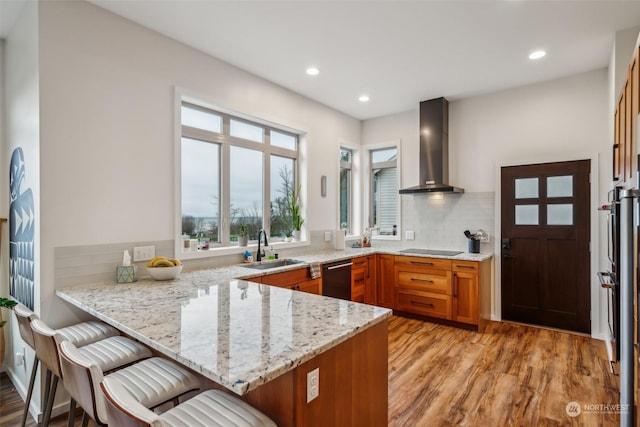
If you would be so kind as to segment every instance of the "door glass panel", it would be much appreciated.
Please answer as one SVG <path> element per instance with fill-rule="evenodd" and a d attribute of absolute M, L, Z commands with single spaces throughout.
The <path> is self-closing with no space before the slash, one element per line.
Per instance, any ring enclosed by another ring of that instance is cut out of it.
<path fill-rule="evenodd" d="M 533 205 L 515 205 L 515 225 L 539 225 L 538 210 L 538 205 L 537 204 Z"/>
<path fill-rule="evenodd" d="M 515 198 L 518 199 L 533 198 L 537 198 L 539 193 L 538 191 L 539 183 L 538 178 L 519 178 L 515 180 Z"/>
<path fill-rule="evenodd" d="M 547 197 L 551 198 L 554 197 L 573 197 L 573 175 L 567 176 L 547 177 Z"/>
<path fill-rule="evenodd" d="M 573 225 L 573 204 L 548 204 L 547 207 L 547 225 Z"/>

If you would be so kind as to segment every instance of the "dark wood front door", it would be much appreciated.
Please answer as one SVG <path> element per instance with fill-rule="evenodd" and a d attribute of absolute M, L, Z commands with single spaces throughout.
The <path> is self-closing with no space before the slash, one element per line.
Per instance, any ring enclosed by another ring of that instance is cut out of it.
<path fill-rule="evenodd" d="M 501 194 L 502 318 L 504 319 L 587 333 L 590 332 L 590 189 L 589 182 L 590 160 L 503 167 L 501 173 Z"/>

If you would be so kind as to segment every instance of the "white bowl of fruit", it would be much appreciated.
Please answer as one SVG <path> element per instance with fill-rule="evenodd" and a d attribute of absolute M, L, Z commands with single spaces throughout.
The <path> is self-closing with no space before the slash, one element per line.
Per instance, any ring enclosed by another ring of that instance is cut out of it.
<path fill-rule="evenodd" d="M 146 266 L 149 274 L 154 280 L 172 280 L 177 278 L 181 273 L 183 266 L 180 260 L 176 259 L 171 259 L 161 256 L 156 256 L 147 262 Z"/>

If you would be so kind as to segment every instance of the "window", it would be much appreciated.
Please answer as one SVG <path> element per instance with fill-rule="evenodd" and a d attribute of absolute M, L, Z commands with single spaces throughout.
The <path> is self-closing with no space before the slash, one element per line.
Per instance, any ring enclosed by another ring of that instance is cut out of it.
<path fill-rule="evenodd" d="M 399 181 L 397 163 L 398 151 L 398 147 L 388 147 L 370 151 L 370 224 L 377 229 L 379 235 L 395 236 L 398 232 L 399 214 Z"/>
<path fill-rule="evenodd" d="M 340 147 L 340 167 L 339 190 L 339 229 L 347 229 L 347 234 L 352 234 L 352 186 L 353 152 L 351 149 Z"/>
<path fill-rule="evenodd" d="M 257 241 L 259 229 L 269 229 L 270 241 L 281 241 L 292 230 L 291 219 L 287 202 L 297 182 L 298 135 L 266 125 L 187 103 L 183 103 L 181 111 L 182 134 L 181 145 L 181 210 L 182 222 L 181 233 L 183 239 L 198 239 L 199 250 L 236 245 L 242 224 L 246 225 L 250 241 Z"/>

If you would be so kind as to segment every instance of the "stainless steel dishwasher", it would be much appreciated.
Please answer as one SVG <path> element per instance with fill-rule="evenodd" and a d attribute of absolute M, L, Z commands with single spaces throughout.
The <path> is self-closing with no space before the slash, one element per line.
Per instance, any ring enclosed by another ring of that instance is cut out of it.
<path fill-rule="evenodd" d="M 351 259 L 324 264 L 323 267 L 322 283 L 323 295 L 347 300 L 351 300 L 351 267 L 353 264 Z"/>

